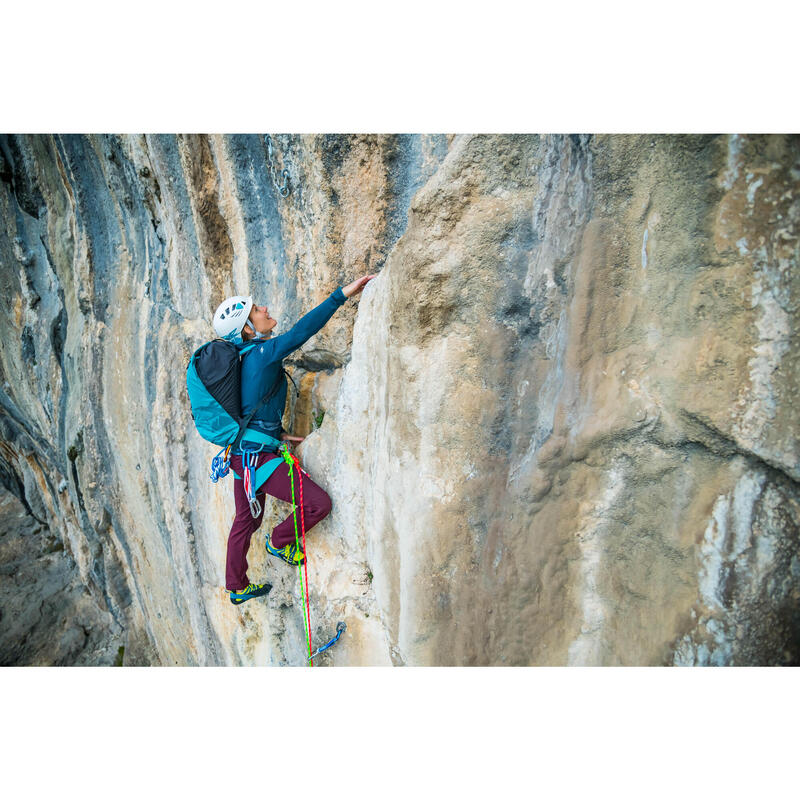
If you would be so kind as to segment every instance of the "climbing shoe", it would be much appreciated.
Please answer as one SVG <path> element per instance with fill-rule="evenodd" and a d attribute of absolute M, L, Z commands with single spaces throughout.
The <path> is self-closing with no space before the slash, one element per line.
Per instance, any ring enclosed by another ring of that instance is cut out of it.
<path fill-rule="evenodd" d="M 304 552 L 294 544 L 289 544 L 284 547 L 279 549 L 272 546 L 269 537 L 266 540 L 266 548 L 268 553 L 280 559 L 293 566 L 300 565 L 304 563 Z"/>
<path fill-rule="evenodd" d="M 250 583 L 247 587 L 241 590 L 230 592 L 230 599 L 232 603 L 238 605 L 252 598 L 266 595 L 273 587 L 269 584 L 256 584 Z"/>

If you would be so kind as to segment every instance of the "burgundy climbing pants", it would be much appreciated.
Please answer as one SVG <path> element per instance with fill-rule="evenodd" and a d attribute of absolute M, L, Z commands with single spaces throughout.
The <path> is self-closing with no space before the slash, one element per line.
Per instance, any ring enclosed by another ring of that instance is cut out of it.
<path fill-rule="evenodd" d="M 257 518 L 252 517 L 248 500 L 245 493 L 243 480 L 234 478 L 234 491 L 236 514 L 228 539 L 226 569 L 226 588 L 230 591 L 242 590 L 249 584 L 247 555 L 252 534 L 261 526 L 264 509 L 265 493 L 284 501 L 291 502 L 292 493 L 288 465 L 284 463 L 277 467 L 269 478 L 257 491 L 256 497 L 261 506 L 261 512 Z M 304 523 L 306 532 L 331 512 L 332 504 L 329 495 L 303 472 L 302 477 Z M 290 513 L 285 520 L 273 529 L 271 541 L 273 547 L 281 548 L 295 541 L 294 514 Z M 293 465 L 294 490 L 297 506 L 297 523 L 298 537 L 302 536 L 300 524 L 300 477 L 297 466 Z M 241 456 L 233 456 L 230 465 L 239 475 L 243 475 Z M 281 458 L 273 454 L 261 453 L 258 458 L 258 467 L 272 458 Z"/>

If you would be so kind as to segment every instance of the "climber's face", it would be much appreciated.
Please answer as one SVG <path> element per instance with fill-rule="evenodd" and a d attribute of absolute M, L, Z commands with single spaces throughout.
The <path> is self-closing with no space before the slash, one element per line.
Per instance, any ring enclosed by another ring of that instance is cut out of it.
<path fill-rule="evenodd" d="M 253 305 L 250 312 L 248 324 L 245 328 L 249 327 L 261 334 L 268 334 L 276 327 L 277 321 L 269 315 L 268 310 L 266 306 L 261 306 Z"/>

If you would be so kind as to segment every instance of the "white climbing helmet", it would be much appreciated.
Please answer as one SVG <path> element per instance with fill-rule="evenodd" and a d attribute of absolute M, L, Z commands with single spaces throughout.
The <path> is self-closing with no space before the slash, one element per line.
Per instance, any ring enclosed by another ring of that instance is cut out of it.
<path fill-rule="evenodd" d="M 223 301 L 216 310 L 213 322 L 214 330 L 219 337 L 236 343 L 241 342 L 242 338 L 241 332 L 248 319 L 250 311 L 253 305 L 252 297 L 232 296 Z"/>

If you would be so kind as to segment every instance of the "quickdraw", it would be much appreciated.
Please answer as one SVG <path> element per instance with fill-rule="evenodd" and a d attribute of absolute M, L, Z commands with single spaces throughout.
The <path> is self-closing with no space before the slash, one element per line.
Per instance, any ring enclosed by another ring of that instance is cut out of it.
<path fill-rule="evenodd" d="M 337 632 L 333 638 L 326 644 L 318 648 L 308 659 L 310 661 L 315 657 L 329 648 L 338 641 L 341 635 L 346 629 L 346 624 L 341 621 L 337 623 Z"/>
<path fill-rule="evenodd" d="M 254 481 L 255 471 L 258 465 L 258 455 L 261 451 L 261 446 L 258 450 L 246 451 L 242 452 L 243 481 L 245 493 L 248 500 L 252 518 L 257 518 L 261 513 L 261 506 L 256 496 L 256 489 L 254 485 Z"/>
<path fill-rule="evenodd" d="M 230 469 L 230 454 L 231 446 L 229 445 L 223 449 L 212 459 L 210 481 L 216 484 L 220 478 L 226 477 Z"/>

